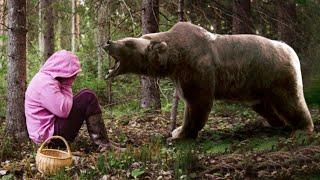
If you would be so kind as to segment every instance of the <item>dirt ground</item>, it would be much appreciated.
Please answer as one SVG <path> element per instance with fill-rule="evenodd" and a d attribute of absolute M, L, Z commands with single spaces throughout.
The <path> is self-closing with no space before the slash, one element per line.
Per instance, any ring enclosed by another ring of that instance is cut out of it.
<path fill-rule="evenodd" d="M 54 176 L 43 176 L 37 170 L 35 164 L 36 147 L 29 143 L 21 144 L 15 144 L 1 136 L 1 154 L 0 178 L 5 179 L 48 179 L 172 179 L 276 179 L 320 179 L 320 155 L 319 122 L 320 116 L 318 108 L 310 108 L 315 125 L 315 132 L 310 136 L 298 131 L 292 137 L 290 128 L 277 128 L 265 127 L 263 119 L 245 107 L 223 106 L 213 110 L 205 127 L 200 133 L 196 141 L 166 142 L 170 134 L 169 129 L 170 122 L 168 113 L 153 114 L 149 113 L 140 113 L 117 117 L 111 119 L 106 112 L 104 115 L 110 139 L 121 143 L 127 147 L 127 152 L 106 151 L 102 153 L 98 152 L 96 147 L 92 145 L 86 132 L 85 125 L 81 130 L 80 134 L 71 146 L 74 162 L 73 166 L 60 171 Z M 11 150 L 19 148 L 23 149 L 18 152 Z M 178 124 L 181 124 L 181 112 Z"/>

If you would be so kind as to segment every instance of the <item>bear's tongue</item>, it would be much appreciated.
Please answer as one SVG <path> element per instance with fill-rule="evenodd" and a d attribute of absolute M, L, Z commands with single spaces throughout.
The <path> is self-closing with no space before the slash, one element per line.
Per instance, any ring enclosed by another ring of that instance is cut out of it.
<path fill-rule="evenodd" d="M 117 75 L 120 65 L 120 61 L 116 60 L 115 65 L 109 69 L 107 74 L 105 78 L 108 79 L 109 78 Z"/>

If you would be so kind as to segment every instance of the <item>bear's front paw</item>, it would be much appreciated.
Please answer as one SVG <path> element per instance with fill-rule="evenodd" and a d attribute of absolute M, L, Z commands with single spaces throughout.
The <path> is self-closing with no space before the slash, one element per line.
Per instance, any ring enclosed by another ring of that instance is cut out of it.
<path fill-rule="evenodd" d="M 182 131 L 182 126 L 181 126 L 177 128 L 173 131 L 172 130 L 172 135 L 171 139 L 174 140 L 175 139 L 179 139 L 184 138 Z"/>

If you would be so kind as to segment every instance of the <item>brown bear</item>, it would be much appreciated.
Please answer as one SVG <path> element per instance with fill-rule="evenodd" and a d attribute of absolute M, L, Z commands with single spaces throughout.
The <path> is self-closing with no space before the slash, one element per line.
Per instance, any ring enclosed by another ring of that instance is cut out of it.
<path fill-rule="evenodd" d="M 299 60 L 294 50 L 283 42 L 272 40 L 256 35 L 222 35 L 210 33 L 201 27 L 185 22 L 180 22 L 173 26 L 169 31 L 144 35 L 139 38 L 126 38 L 116 41 L 108 41 L 103 48 L 115 59 L 115 66 L 109 70 L 108 77 L 116 76 L 121 74 L 132 73 L 156 77 L 170 77 L 178 91 L 179 95 L 185 102 L 185 109 L 183 125 L 172 131 L 172 138 L 196 138 L 199 132 L 207 121 L 214 99 L 238 101 L 250 103 L 254 111 L 262 116 L 273 126 L 281 126 L 286 124 L 292 126 L 293 130 L 300 129 L 312 133 L 314 126 L 304 98 L 302 79 Z"/>

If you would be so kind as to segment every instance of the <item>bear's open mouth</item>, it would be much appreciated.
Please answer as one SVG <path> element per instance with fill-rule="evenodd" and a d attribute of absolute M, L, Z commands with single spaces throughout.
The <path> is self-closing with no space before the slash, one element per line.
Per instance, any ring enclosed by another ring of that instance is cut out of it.
<path fill-rule="evenodd" d="M 109 69 L 107 75 L 104 77 L 107 79 L 111 77 L 112 77 L 116 76 L 119 70 L 120 66 L 120 60 L 118 60 L 115 58 L 114 57 L 115 62 L 113 66 Z"/>

